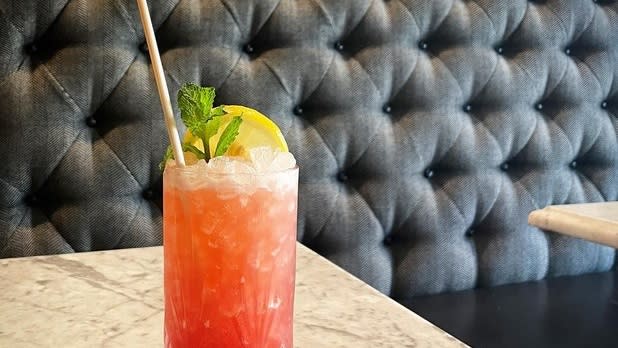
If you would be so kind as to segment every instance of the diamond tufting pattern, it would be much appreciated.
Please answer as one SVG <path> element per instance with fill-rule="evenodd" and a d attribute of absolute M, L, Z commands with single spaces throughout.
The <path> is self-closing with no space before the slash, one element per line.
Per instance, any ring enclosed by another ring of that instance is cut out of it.
<path fill-rule="evenodd" d="M 251 105 L 276 119 L 301 165 L 299 240 L 397 300 L 417 295 L 605 270 L 613 266 L 615 250 L 579 240 L 545 233 L 526 224 L 529 211 L 551 204 L 618 200 L 618 1 L 528 1 L 450 0 L 428 1 L 398 0 L 165 0 L 149 2 L 171 93 L 187 80 L 218 88 L 217 102 Z M 0 257 L 20 256 L 155 245 L 161 243 L 161 176 L 157 167 L 167 139 L 134 0 L 0 1 Z"/>

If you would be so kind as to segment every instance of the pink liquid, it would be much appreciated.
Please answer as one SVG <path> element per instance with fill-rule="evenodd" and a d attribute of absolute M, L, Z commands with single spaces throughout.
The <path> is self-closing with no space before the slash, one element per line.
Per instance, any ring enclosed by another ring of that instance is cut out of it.
<path fill-rule="evenodd" d="M 166 169 L 164 179 L 164 259 L 165 321 L 165 348 L 215 347 L 226 348 L 273 348 L 292 347 L 293 306 L 294 296 L 296 239 L 298 169 L 267 175 L 277 176 L 270 187 L 247 189 L 223 178 L 216 185 L 207 183 L 198 187 L 181 184 L 180 176 L 182 169 Z M 283 180 L 294 183 L 283 188 L 274 184 Z"/>

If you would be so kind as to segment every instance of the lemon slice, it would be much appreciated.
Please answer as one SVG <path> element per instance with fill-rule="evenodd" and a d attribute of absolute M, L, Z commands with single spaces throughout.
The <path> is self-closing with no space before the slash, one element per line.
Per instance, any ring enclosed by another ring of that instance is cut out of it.
<path fill-rule="evenodd" d="M 275 148 L 283 152 L 288 152 L 288 147 L 283 135 L 277 125 L 266 116 L 256 110 L 244 106 L 234 105 L 225 105 L 224 110 L 228 113 L 222 117 L 222 121 L 218 133 L 209 140 L 210 154 L 213 157 L 220 137 L 223 131 L 230 121 L 236 116 L 240 116 L 243 120 L 240 126 L 238 135 L 225 154 L 228 156 L 239 156 L 244 157 L 249 149 L 266 146 L 267 147 Z"/>
<path fill-rule="evenodd" d="M 260 147 L 269 147 L 277 149 L 283 152 L 288 152 L 288 147 L 283 135 L 279 128 L 273 121 L 263 114 L 256 110 L 244 106 L 236 105 L 225 105 L 224 108 L 227 114 L 221 117 L 221 124 L 217 133 L 209 139 L 210 157 L 213 157 L 220 137 L 224 130 L 232 119 L 239 115 L 243 120 L 240 126 L 238 135 L 224 155 L 228 156 L 247 157 L 249 149 Z M 184 135 L 184 143 L 190 143 L 202 151 L 205 151 L 201 139 L 188 132 Z M 192 152 L 185 152 L 185 159 L 188 164 L 193 164 L 197 162 L 197 158 Z"/>
<path fill-rule="evenodd" d="M 183 138 L 182 144 L 190 144 L 194 146 L 203 152 L 204 151 L 204 147 L 201 139 L 193 134 L 187 129 Z M 185 151 L 183 152 L 185 161 L 186 165 L 192 165 L 197 163 L 199 159 L 193 152 Z"/>

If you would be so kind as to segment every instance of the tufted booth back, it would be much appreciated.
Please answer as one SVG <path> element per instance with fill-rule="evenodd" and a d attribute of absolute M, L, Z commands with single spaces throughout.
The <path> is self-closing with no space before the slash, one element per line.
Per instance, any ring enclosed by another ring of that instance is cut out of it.
<path fill-rule="evenodd" d="M 162 0 L 149 2 L 171 93 L 188 81 L 217 87 L 217 103 L 250 105 L 271 116 L 279 124 L 301 166 L 299 240 L 388 295 L 401 299 L 416 295 L 611 269 L 615 253 L 612 249 L 543 232 L 526 224 L 528 212 L 550 204 L 618 200 L 618 5 L 617 1 L 403 0 Z M 131 0 L 0 0 L 0 257 L 146 246 L 161 243 L 161 174 L 157 167 L 167 141 L 135 2 Z"/>

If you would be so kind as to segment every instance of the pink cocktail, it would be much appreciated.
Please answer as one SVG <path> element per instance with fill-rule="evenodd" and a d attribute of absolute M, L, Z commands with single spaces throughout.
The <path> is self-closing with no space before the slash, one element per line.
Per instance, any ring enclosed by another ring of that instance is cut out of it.
<path fill-rule="evenodd" d="M 293 310 L 294 294 L 298 182 L 298 168 L 263 174 L 231 173 L 206 173 L 198 166 L 179 167 L 167 166 L 164 175 L 164 238 L 165 348 L 208 347 L 279 348 L 292 347 Z"/>

